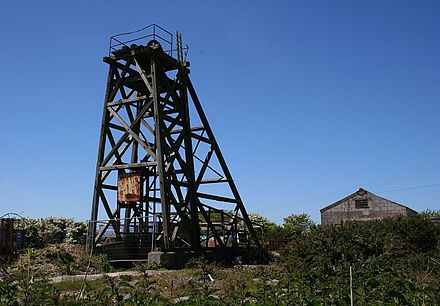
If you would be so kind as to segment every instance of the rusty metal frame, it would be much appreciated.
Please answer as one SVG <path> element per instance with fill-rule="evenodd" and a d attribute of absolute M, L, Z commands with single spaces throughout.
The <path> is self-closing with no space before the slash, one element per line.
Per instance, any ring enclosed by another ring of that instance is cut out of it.
<path fill-rule="evenodd" d="M 189 76 L 189 62 L 180 61 L 166 53 L 156 41 L 146 46 L 126 46 L 103 59 L 109 66 L 99 145 L 91 217 L 88 230 L 87 247 L 92 248 L 101 242 L 107 230 L 111 228 L 117 239 L 123 237 L 133 228 L 131 222 L 137 222 L 136 231 L 148 235 L 152 227 L 152 220 L 161 219 L 161 232 L 151 238 L 152 248 L 164 250 L 187 249 L 201 251 L 208 246 L 208 239 L 214 239 L 217 247 L 223 248 L 260 246 L 253 224 L 250 220 L 238 191 Z M 116 202 L 108 193 L 117 192 L 118 188 L 114 177 L 116 173 L 143 173 L 143 195 L 141 199 L 129 207 Z M 203 185 L 223 184 L 229 190 L 227 195 L 205 192 L 201 190 Z M 192 128 L 190 119 L 190 104 L 195 111 L 191 116 L 196 115 L 201 124 Z M 205 202 L 218 202 L 229 205 L 227 211 L 214 207 Z M 106 221 L 101 228 L 97 228 L 100 213 L 104 213 Z M 212 213 L 222 221 L 212 221 Z"/>

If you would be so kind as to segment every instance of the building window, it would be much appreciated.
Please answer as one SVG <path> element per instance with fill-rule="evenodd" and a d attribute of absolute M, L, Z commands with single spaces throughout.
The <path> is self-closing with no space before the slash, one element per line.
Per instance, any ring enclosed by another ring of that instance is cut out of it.
<path fill-rule="evenodd" d="M 366 200 L 355 200 L 355 207 L 358 209 L 364 209 L 369 208 L 368 201 L 368 200 L 364 199 Z"/>

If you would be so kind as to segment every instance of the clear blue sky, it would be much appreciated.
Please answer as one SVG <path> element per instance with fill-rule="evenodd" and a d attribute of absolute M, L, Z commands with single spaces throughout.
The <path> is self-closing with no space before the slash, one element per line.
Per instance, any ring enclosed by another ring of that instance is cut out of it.
<path fill-rule="evenodd" d="M 204 107 L 248 210 L 260 213 L 277 222 L 289 214 L 306 212 L 319 222 L 319 209 L 362 187 L 418 210 L 439 209 L 440 175 L 440 1 L 254 1 L 6 1 L 0 11 L 0 31 L 1 35 L 0 66 L 1 111 L 0 132 L 1 142 L 0 213 L 17 212 L 28 217 L 62 216 L 89 219 L 99 131 L 107 67 L 102 61 L 107 52 L 109 36 L 156 23 L 171 31 L 179 30 L 190 47 L 191 75 Z M 433 184 L 438 184 L 430 187 L 391 191 Z"/>

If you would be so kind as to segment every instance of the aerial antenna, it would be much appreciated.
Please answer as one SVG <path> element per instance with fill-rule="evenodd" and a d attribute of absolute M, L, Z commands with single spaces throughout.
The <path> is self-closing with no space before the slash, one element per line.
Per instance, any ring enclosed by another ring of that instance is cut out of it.
<path fill-rule="evenodd" d="M 184 63 L 183 54 L 182 37 L 182 35 L 177 30 L 176 33 L 176 37 L 177 53 L 177 57 L 178 61 L 181 63 L 182 67 Z M 186 58 L 186 55 L 185 56 Z"/>
<path fill-rule="evenodd" d="M 181 64 L 183 66 L 187 65 L 186 60 L 188 54 L 189 48 L 189 47 L 187 44 L 183 49 L 182 37 L 181 33 L 177 31 L 176 30 L 176 35 L 177 53 L 177 58 L 178 60 Z"/>

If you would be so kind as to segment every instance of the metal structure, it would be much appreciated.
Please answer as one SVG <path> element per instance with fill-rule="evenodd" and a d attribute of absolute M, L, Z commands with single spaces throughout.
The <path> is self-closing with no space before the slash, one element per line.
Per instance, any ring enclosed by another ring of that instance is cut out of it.
<path fill-rule="evenodd" d="M 230 249 L 260 247 L 255 226 L 250 220 L 243 203 L 189 76 L 189 63 L 184 58 L 181 35 L 177 33 L 177 48 L 173 50 L 173 34 L 156 25 L 151 25 L 138 31 L 116 35 L 111 38 L 109 56 L 103 59 L 109 66 L 99 145 L 91 218 L 89 223 L 87 243 L 88 248 L 123 243 L 125 249 L 133 247 L 140 257 L 153 250 L 167 251 L 186 250 L 201 252 L 211 249 Z M 132 252 L 123 256 L 134 256 Z"/>
<path fill-rule="evenodd" d="M 16 218 L 23 218 L 17 214 L 13 213 L 7 213 L 0 217 L 0 257 L 10 257 L 17 256 L 19 251 L 24 248 L 24 238 L 25 234 L 23 230 L 16 229 Z"/>

